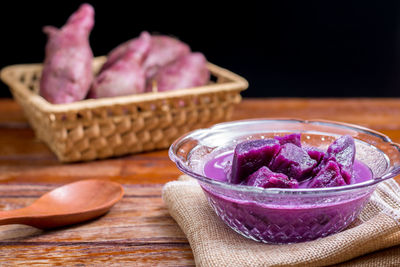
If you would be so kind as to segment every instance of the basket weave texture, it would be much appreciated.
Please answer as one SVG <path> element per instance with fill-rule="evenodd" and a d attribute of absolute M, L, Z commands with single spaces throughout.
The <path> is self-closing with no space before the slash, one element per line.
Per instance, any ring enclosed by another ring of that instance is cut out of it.
<path fill-rule="evenodd" d="M 99 99 L 90 99 L 67 104 L 51 104 L 38 95 L 40 77 L 42 69 L 42 64 L 35 64 L 15 65 L 4 68 L 1 72 L 1 78 L 9 87 L 16 101 L 21 105 L 28 120 L 38 138 L 46 143 L 62 162 L 86 161 L 128 154 L 167 148 L 176 138 L 189 131 L 227 120 L 231 117 L 234 105 L 241 100 L 240 92 L 248 87 L 247 81 L 241 77 L 227 70 L 212 64 L 208 62 L 208 67 L 215 81 L 205 86 L 166 92 L 150 93 L 119 97 Z M 105 57 L 94 58 L 93 67 L 96 72 L 105 61 Z"/>

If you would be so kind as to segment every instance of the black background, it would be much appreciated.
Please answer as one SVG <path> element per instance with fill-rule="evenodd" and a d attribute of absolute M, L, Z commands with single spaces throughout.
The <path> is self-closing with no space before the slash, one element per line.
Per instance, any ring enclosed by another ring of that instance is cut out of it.
<path fill-rule="evenodd" d="M 242 94 L 246 97 L 286 97 L 321 97 L 366 96 L 391 97 L 400 96 L 399 69 L 400 28 L 399 2 L 395 1 L 262 1 L 258 2 L 234 1 L 216 5 L 216 2 L 192 1 L 176 4 L 166 0 L 161 3 L 153 1 L 140 2 L 136 1 L 112 1 L 91 2 L 96 12 L 96 23 L 91 35 L 91 45 L 95 55 L 103 55 L 120 43 L 136 36 L 143 30 L 176 36 L 191 46 L 192 50 L 204 52 L 209 61 L 229 69 L 245 77 L 250 83 L 249 89 Z M 80 1 L 24 2 L 14 1 L 1 7 L 1 16 L 0 67 L 21 63 L 34 63 L 43 61 L 46 38 L 41 29 L 45 25 L 62 26 L 70 14 L 78 8 Z M 0 84 L 0 96 L 9 97 L 10 93 L 5 85 Z"/>

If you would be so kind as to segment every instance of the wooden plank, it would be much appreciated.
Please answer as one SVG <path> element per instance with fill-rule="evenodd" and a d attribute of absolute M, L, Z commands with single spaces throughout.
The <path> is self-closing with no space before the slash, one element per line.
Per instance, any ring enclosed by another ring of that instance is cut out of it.
<path fill-rule="evenodd" d="M 53 183 L 70 182 L 89 178 L 110 179 L 117 182 L 129 184 L 152 183 L 158 184 L 167 182 L 178 177 L 181 173 L 167 156 L 166 150 L 159 153 L 165 157 L 152 157 L 151 155 L 131 156 L 115 159 L 111 159 L 86 163 L 62 164 L 55 161 L 45 160 L 33 161 L 29 159 L 17 160 L 0 160 L 0 182 L 15 183 L 34 183 L 38 182 L 47 183 Z"/>
<path fill-rule="evenodd" d="M 0 127 L 3 128 L 11 127 L 18 128 L 29 128 L 29 125 L 22 111 L 20 106 L 14 101 L 10 99 L 0 99 Z"/>
<path fill-rule="evenodd" d="M 94 265 L 107 263 L 107 267 L 113 264 L 148 264 L 153 265 L 161 263 L 170 264 L 179 262 L 180 265 L 193 265 L 193 257 L 188 243 L 184 235 L 176 223 L 169 215 L 161 199 L 161 191 L 162 185 L 124 185 L 125 197 L 113 207 L 109 213 L 95 220 L 68 227 L 45 231 L 23 225 L 8 225 L 0 226 L 0 240 L 2 264 L 24 264 L 28 258 L 31 264 L 87 264 Z M 56 187 L 57 185 L 20 184 L 6 185 L 2 184 L 0 188 L 0 208 L 4 210 L 20 208 L 30 204 L 35 199 L 44 193 Z"/>
<path fill-rule="evenodd" d="M 399 129 L 400 105 L 400 99 L 393 98 L 389 99 L 364 99 L 360 98 L 352 99 L 336 99 L 332 98 L 326 99 L 287 99 L 274 98 L 270 99 L 252 99 L 243 101 L 235 110 L 235 119 L 245 119 L 250 117 L 255 118 L 266 118 L 279 117 L 292 118 L 315 119 L 323 119 L 334 120 L 362 125 L 368 127 L 383 130 L 388 130 Z"/>
<path fill-rule="evenodd" d="M 179 244 L 138 245 L 134 243 L 109 243 L 105 242 L 95 243 L 84 243 L 75 242 L 63 243 L 53 242 L 31 243 L 31 244 L 22 242 L 18 243 L 0 243 L 1 249 L 0 254 L 2 266 L 48 265 L 53 266 L 149 266 L 194 266 L 193 256 L 190 247 L 187 243 Z"/>

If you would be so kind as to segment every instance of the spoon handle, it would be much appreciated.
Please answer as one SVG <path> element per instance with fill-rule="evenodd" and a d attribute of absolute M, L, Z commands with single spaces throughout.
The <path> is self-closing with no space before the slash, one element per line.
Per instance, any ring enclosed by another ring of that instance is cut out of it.
<path fill-rule="evenodd" d="M 29 218 L 29 216 L 27 212 L 24 208 L 21 209 L 1 211 L 0 212 L 0 225 L 13 224 L 25 224 Z"/>

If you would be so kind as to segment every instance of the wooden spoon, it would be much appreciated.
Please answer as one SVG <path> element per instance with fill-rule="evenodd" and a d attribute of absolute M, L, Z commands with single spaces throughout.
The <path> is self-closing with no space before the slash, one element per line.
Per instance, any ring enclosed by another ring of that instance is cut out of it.
<path fill-rule="evenodd" d="M 116 203 L 121 199 L 124 193 L 122 186 L 118 183 L 100 180 L 83 180 L 65 185 L 47 193 L 42 196 L 29 206 L 19 209 L 7 211 L 0 211 L 0 225 L 9 224 L 24 224 L 33 226 L 42 229 L 59 227 L 84 221 L 97 217 L 105 213 Z"/>

